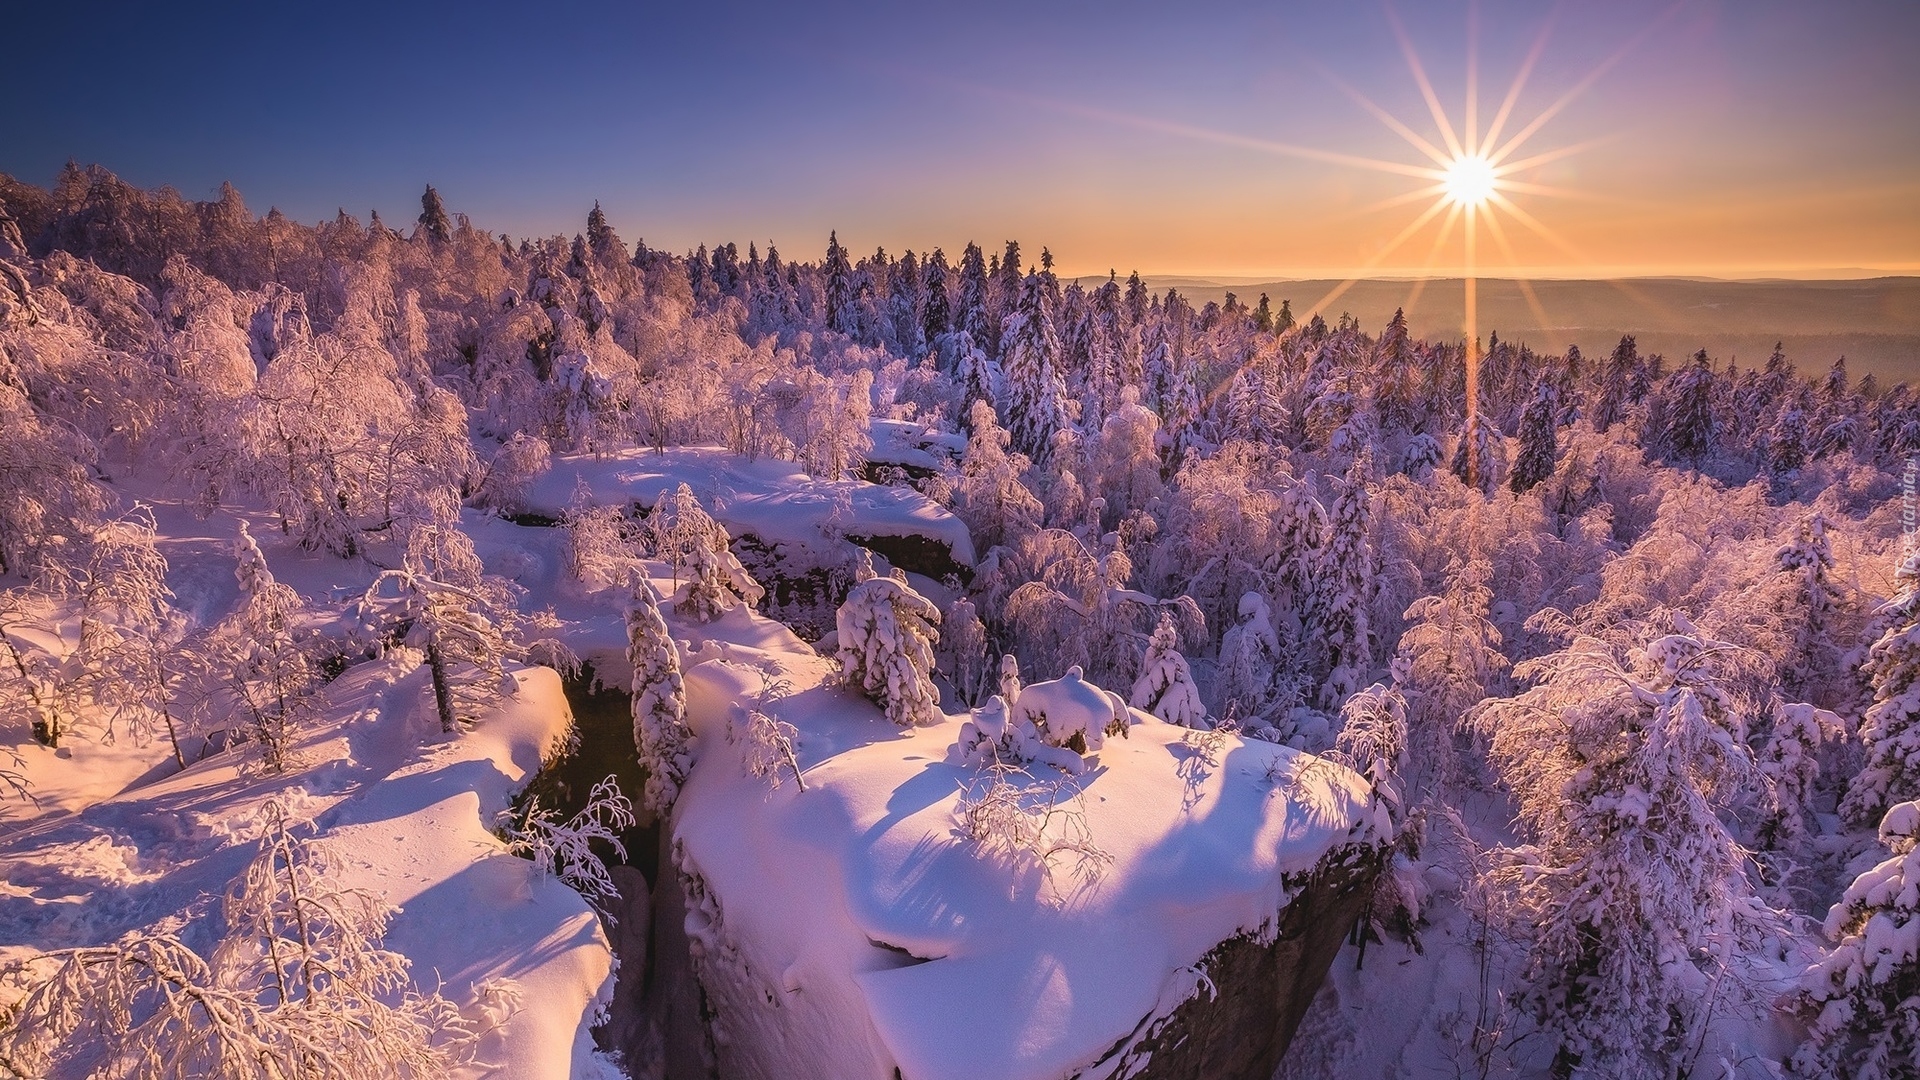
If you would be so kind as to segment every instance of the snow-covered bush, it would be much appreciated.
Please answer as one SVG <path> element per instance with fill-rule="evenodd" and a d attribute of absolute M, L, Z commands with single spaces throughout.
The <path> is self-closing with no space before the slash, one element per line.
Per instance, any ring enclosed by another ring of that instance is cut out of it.
<path fill-rule="evenodd" d="M 604 844 L 623 862 L 628 854 L 619 833 L 634 826 L 636 820 L 632 804 L 618 786 L 617 778 L 610 775 L 595 784 L 582 808 L 565 822 L 558 821 L 554 810 L 540 807 L 536 797 L 529 797 L 522 809 L 501 811 L 500 834 L 512 853 L 531 860 L 540 875 L 552 873 L 597 907 L 609 922 L 615 921 L 609 911 L 621 895 L 608 874 L 606 863 L 592 850 L 595 840 Z"/>
<path fill-rule="evenodd" d="M 1882 1080 L 1920 1075 L 1920 802 L 1907 801 L 1890 806 L 1879 827 L 1879 840 L 1893 855 L 1856 879 L 1828 913 L 1823 930 L 1836 947 L 1802 977 L 1802 995 L 1817 1012 L 1806 1043 L 1795 1053 L 1792 1064 L 1797 1075 Z"/>
<path fill-rule="evenodd" d="M 774 716 L 763 708 L 738 706 L 737 702 L 734 712 L 729 718 L 728 740 L 741 746 L 742 759 L 750 775 L 766 780 L 776 790 L 782 782 L 782 773 L 792 776 L 799 791 L 807 790 L 796 752 L 797 729 L 791 724 Z"/>
<path fill-rule="evenodd" d="M 693 758 L 692 734 L 685 721 L 685 695 L 677 652 L 659 609 L 659 598 L 650 582 L 636 577 L 626 616 L 629 661 L 634 675 L 630 686 L 634 744 L 639 759 L 648 772 L 642 803 L 657 817 L 665 817 L 691 769 Z"/>
<path fill-rule="evenodd" d="M 136 931 L 110 944 L 53 951 L 14 963 L 3 974 L 27 988 L 0 1028 L 0 1066 L 21 1077 L 75 1074 L 228 1080 L 280 1080 L 293 1076 L 438 1077 L 468 1060 L 476 1035 L 446 998 L 413 989 L 405 957 L 380 945 L 392 909 L 372 893 L 337 885 L 309 842 L 294 836 L 275 804 L 270 831 L 224 903 L 225 932 L 208 954 L 198 953 L 172 931 Z"/>
<path fill-rule="evenodd" d="M 948 675 L 961 702 L 968 705 L 975 703 L 986 688 L 989 658 L 986 631 L 970 598 L 961 595 L 954 602 L 944 617 L 945 630 L 940 644 L 949 661 Z"/>
<path fill-rule="evenodd" d="M 899 578 L 873 576 L 854 585 L 837 611 L 836 622 L 839 658 L 845 683 L 881 704 L 889 719 L 902 726 L 933 723 L 940 718 L 939 695 L 931 680 L 941 615 L 938 609 Z"/>

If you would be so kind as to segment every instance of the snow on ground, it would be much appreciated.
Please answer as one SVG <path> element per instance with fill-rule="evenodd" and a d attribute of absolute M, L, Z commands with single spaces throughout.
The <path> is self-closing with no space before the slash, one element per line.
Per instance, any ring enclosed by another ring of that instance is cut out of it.
<path fill-rule="evenodd" d="M 983 852 L 960 834 L 961 797 L 987 783 L 985 771 L 947 761 L 964 717 L 902 732 L 866 700 L 831 684 L 832 664 L 788 635 L 761 632 L 766 621 L 738 609 L 701 632 L 682 660 L 699 758 L 674 814 L 684 865 L 698 874 L 689 931 L 708 966 L 722 1060 L 740 1076 L 892 1077 L 895 1066 L 916 1080 L 970 1077 L 1051 1080 L 1090 1066 L 1151 1014 L 1163 1015 L 1197 990 L 1194 966 L 1213 945 L 1268 922 L 1285 901 L 1281 875 L 1309 871 L 1329 852 L 1358 837 L 1368 801 L 1364 782 L 1346 770 L 1285 747 L 1189 731 L 1135 712 L 1130 738 L 1109 737 L 1080 777 L 1057 776 L 1059 797 L 1049 836 L 1083 836 L 1111 861 L 1083 878 L 1071 853 L 1056 854 L 1051 875 Z M 749 773 L 745 717 L 754 706 L 794 727 L 805 792 L 783 768 L 771 779 Z"/>
<path fill-rule="evenodd" d="M 588 1020 L 610 984 L 611 956 L 597 918 L 577 893 L 506 852 L 488 826 L 566 736 L 572 720 L 556 675 L 543 667 L 518 671 L 519 692 L 471 732 L 442 736 L 418 659 L 402 657 L 355 666 L 328 688 L 329 718 L 300 741 L 296 768 L 280 776 L 260 775 L 245 754 L 218 754 L 173 775 L 69 814 L 51 814 L 0 834 L 0 961 L 33 951 L 105 943 L 131 931 L 178 919 L 203 936 L 216 934 L 217 898 L 252 858 L 272 800 L 284 806 L 346 886 L 369 889 L 402 909 L 389 926 L 386 946 L 411 958 L 413 983 L 478 1013 L 480 993 L 518 1004 L 481 1046 L 481 1064 L 464 1072 L 468 1077 L 564 1077 L 596 1074 Z"/>
<path fill-rule="evenodd" d="M 107 943 L 130 931 L 176 925 L 195 947 L 211 946 L 220 928 L 219 898 L 255 854 L 271 801 L 283 806 L 345 886 L 369 889 L 401 909 L 387 928 L 386 946 L 410 958 L 413 984 L 426 993 L 437 989 L 477 1020 L 507 1012 L 482 1041 L 477 1061 L 461 1077 L 561 1078 L 612 1075 L 594 1052 L 589 1027 L 599 1003 L 612 991 L 612 957 L 597 917 L 576 892 L 512 854 L 490 832 L 496 817 L 568 735 L 572 718 L 557 675 L 542 667 L 516 671 L 517 692 L 469 732 L 442 734 L 420 659 L 402 649 L 386 659 L 355 665 L 326 688 L 326 716 L 299 739 L 293 767 L 280 776 L 261 774 L 248 750 L 210 755 L 177 772 L 164 737 L 120 732 L 109 742 L 98 719 L 80 724 L 55 752 L 33 744 L 22 717 L 0 717 L 0 745 L 17 749 L 38 804 L 10 802 L 0 824 L 0 964 L 41 950 Z M 197 620 L 218 619 L 235 597 L 229 546 L 236 518 L 224 512 L 202 522 L 176 504 L 155 500 L 172 587 Z M 338 598 L 356 593 L 375 572 L 369 566 L 289 550 L 255 518 L 276 574 L 310 598 Z M 498 522 L 482 532 L 515 528 Z M 187 742 L 191 758 L 203 741 Z"/>
<path fill-rule="evenodd" d="M 651 508 L 662 493 L 686 482 L 707 510 L 735 536 L 751 532 L 769 545 L 786 543 L 825 553 L 838 547 L 833 535 L 920 536 L 945 543 L 958 563 L 971 566 L 976 559 L 966 526 L 948 511 L 913 489 L 858 481 L 824 482 L 806 476 L 793 462 L 770 459 L 750 461 L 721 447 L 678 447 L 659 454 L 642 449 L 555 458 L 552 469 L 535 484 L 527 504 L 534 512 L 556 516 L 569 506 L 579 481 L 584 478 L 598 503 L 640 502 Z"/>

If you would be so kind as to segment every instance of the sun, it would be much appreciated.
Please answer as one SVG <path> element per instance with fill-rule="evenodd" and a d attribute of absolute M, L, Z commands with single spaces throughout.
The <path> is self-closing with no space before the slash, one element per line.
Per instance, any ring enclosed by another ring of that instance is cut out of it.
<path fill-rule="evenodd" d="M 1482 155 L 1477 153 L 1456 156 L 1446 166 L 1441 182 L 1446 198 L 1456 206 L 1470 208 L 1482 206 L 1494 195 L 1497 184 L 1497 175 L 1494 165 Z"/>

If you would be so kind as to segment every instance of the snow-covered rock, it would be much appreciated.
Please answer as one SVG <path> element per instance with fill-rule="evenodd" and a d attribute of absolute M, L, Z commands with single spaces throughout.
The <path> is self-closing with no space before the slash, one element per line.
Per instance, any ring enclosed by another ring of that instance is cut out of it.
<path fill-rule="evenodd" d="M 1026 687 L 1014 709 L 1039 708 L 1089 737 L 1085 772 L 1074 777 L 1039 764 L 1024 773 L 990 769 L 949 751 L 975 717 L 901 730 L 864 699 L 833 684 L 831 663 L 809 652 L 779 647 L 710 649 L 690 659 L 684 682 L 699 755 L 673 814 L 671 852 L 687 901 L 688 947 L 704 993 L 718 1075 L 729 1077 L 1001 1077 L 1018 1080 L 1139 1074 L 1153 1054 L 1175 1055 L 1173 1030 L 1248 1028 L 1215 1050 L 1271 1067 L 1345 930 L 1374 852 L 1365 782 L 1347 769 L 1282 746 L 1182 728 L 1136 712 L 1127 739 L 1098 739 L 1117 710 L 1113 695 L 1076 679 Z M 757 776 L 727 733 L 742 701 L 792 725 L 800 775 Z M 1330 939 L 1302 952 L 1303 892 L 1323 898 L 1314 921 Z M 1209 1009 L 1230 999 L 1243 1021 Z M 1298 1002 L 1288 1017 L 1275 1013 L 1281 996 Z M 1278 996 L 1278 979 L 1304 992 Z"/>

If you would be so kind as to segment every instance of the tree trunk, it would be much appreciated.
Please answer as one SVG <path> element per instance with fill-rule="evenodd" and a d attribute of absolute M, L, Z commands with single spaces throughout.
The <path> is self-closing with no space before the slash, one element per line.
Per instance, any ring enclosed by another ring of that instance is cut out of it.
<path fill-rule="evenodd" d="M 436 706 L 445 732 L 451 733 L 457 731 L 457 719 L 454 713 L 445 665 L 436 640 L 429 635 L 427 650 L 427 658 L 431 674 Z"/>

